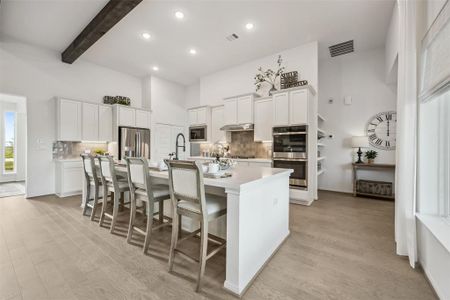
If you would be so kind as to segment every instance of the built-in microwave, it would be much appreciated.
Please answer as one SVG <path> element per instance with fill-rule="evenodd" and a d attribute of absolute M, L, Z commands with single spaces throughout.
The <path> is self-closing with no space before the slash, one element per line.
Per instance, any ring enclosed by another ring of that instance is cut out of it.
<path fill-rule="evenodd" d="M 205 125 L 203 126 L 195 126 L 189 127 L 189 141 L 192 142 L 202 142 L 207 141 L 207 126 Z"/>

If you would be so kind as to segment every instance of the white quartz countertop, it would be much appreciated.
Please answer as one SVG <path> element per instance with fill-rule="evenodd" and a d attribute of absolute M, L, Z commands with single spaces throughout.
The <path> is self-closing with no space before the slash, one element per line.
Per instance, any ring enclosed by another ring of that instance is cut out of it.
<path fill-rule="evenodd" d="M 239 190 L 241 191 L 259 185 L 276 177 L 282 176 L 286 176 L 286 181 L 293 170 L 291 169 L 287 169 L 264 167 L 254 167 L 250 168 L 237 166 L 231 170 L 224 171 L 227 173 L 231 173 L 232 177 L 222 178 L 204 178 L 204 184 L 208 186 L 217 187 L 233 190 Z M 150 170 L 150 175 L 155 178 L 168 179 L 168 171 L 158 171 Z M 115 167 L 118 172 L 126 172 L 126 166 L 119 165 Z"/>
<path fill-rule="evenodd" d="M 271 159 L 263 158 L 247 158 L 249 159 L 241 158 L 230 158 L 234 160 L 234 161 L 238 161 L 255 162 L 270 162 L 271 164 L 272 160 Z M 188 157 L 188 160 L 213 160 L 216 158 L 214 157 L 210 157 L 196 156 L 195 156 Z"/>
<path fill-rule="evenodd" d="M 61 158 L 53 159 L 53 161 L 58 162 L 81 162 L 81 157 L 74 157 L 72 158 Z"/>

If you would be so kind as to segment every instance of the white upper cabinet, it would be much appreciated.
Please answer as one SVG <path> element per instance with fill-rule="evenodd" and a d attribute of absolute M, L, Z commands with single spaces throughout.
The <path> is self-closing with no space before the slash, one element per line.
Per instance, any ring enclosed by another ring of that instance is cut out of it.
<path fill-rule="evenodd" d="M 273 125 L 276 126 L 303 125 L 308 124 L 308 112 L 309 106 L 308 101 L 313 98 L 310 97 L 314 91 L 310 86 L 306 86 L 302 87 L 294 88 L 284 91 L 275 93 L 273 96 Z"/>
<path fill-rule="evenodd" d="M 249 123 L 253 123 L 253 98 L 252 94 L 247 96 L 239 97 L 237 100 L 237 122 L 238 124 Z"/>
<path fill-rule="evenodd" d="M 259 100 L 254 102 L 254 141 L 272 141 L 273 114 L 272 112 L 273 106 L 271 98 L 267 98 Z"/>
<path fill-rule="evenodd" d="M 118 107 L 118 125 L 123 126 L 127 126 L 134 127 L 135 125 L 135 109 L 129 107 L 119 106 Z"/>
<path fill-rule="evenodd" d="M 135 126 L 141 128 L 149 128 L 151 127 L 150 120 L 150 114 L 148 111 L 142 110 L 136 110 L 135 113 Z"/>
<path fill-rule="evenodd" d="M 278 93 L 274 95 L 273 96 L 273 125 L 276 126 L 285 126 L 289 125 L 289 96 L 287 92 L 283 92 L 285 93 Z"/>
<path fill-rule="evenodd" d="M 225 131 L 220 130 L 220 128 L 224 126 L 224 106 L 216 106 L 218 107 L 213 107 L 211 110 L 211 142 L 213 143 L 218 142 L 222 142 L 226 140 Z"/>
<path fill-rule="evenodd" d="M 57 99 L 57 141 L 82 141 L 82 103 L 77 101 L 70 100 L 64 99 Z"/>
<path fill-rule="evenodd" d="M 290 125 L 303 125 L 308 123 L 308 99 L 307 90 L 296 90 L 291 92 L 290 91 L 289 110 L 289 115 Z"/>
<path fill-rule="evenodd" d="M 107 106 L 101 105 L 99 106 L 98 115 L 99 124 L 98 131 L 98 140 L 101 141 L 112 141 L 113 136 L 112 127 L 113 129 L 112 122 L 112 118 L 113 114 L 111 106 Z"/>
<path fill-rule="evenodd" d="M 204 106 L 206 107 L 193 108 L 188 110 L 188 116 L 189 126 L 203 125 L 207 125 L 208 121 L 209 107 Z"/>
<path fill-rule="evenodd" d="M 82 140 L 87 141 L 98 141 L 99 135 L 99 106 L 96 104 L 86 103 L 82 103 Z"/>
<path fill-rule="evenodd" d="M 238 107 L 237 103 L 238 99 L 236 98 L 230 98 L 225 100 L 224 101 L 224 121 L 225 125 L 233 125 L 238 123 L 237 109 Z"/>

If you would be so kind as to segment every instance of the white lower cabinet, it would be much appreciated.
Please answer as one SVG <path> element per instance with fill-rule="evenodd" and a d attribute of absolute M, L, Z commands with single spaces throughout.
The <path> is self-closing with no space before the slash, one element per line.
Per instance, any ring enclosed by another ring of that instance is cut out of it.
<path fill-rule="evenodd" d="M 81 158 L 79 160 L 75 159 L 67 160 L 60 160 L 56 161 L 55 170 L 56 179 L 55 186 L 55 192 L 58 197 L 64 197 L 81 194 L 82 192 L 83 170 Z"/>

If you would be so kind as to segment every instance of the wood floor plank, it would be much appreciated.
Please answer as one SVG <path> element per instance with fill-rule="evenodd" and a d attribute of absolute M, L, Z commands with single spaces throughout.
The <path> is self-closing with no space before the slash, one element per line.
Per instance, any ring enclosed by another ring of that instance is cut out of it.
<path fill-rule="evenodd" d="M 108 225 L 102 227 L 81 215 L 80 196 L 61 199 L 52 195 L 28 200 L 18 196 L 0 199 L 0 268 L 2 272 L 0 280 L 0 299 L 196 299 L 236 299 L 222 288 L 225 277 L 225 250 L 207 262 L 204 286 L 201 293 L 194 293 L 197 269 L 195 265 L 177 256 L 173 273 L 167 272 L 167 258 L 170 245 L 171 227 L 162 228 L 153 233 L 148 255 L 142 255 L 143 236 L 136 235 L 132 245 L 126 243 L 129 213 L 127 209 L 120 213 L 117 234 L 109 234 Z M 310 207 L 290 205 L 290 236 L 247 291 L 243 298 L 252 300 L 293 299 L 437 299 L 421 271 L 410 269 L 407 259 L 395 255 L 394 230 L 394 202 L 352 197 L 344 194 L 328 192 L 320 192 L 320 199 Z M 196 255 L 199 250 L 199 241 L 195 239 L 185 243 L 186 251 Z M 137 221 L 144 225 L 144 219 L 140 216 Z"/>

